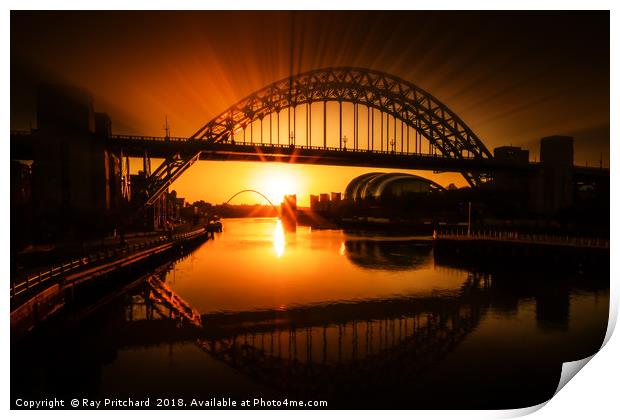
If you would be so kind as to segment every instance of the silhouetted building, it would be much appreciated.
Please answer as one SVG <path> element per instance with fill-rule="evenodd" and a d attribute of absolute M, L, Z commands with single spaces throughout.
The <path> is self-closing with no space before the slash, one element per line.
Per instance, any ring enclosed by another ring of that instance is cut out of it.
<path fill-rule="evenodd" d="M 331 203 L 330 194 L 325 193 L 321 193 L 319 196 L 319 201 L 317 210 L 322 211 L 329 211 Z"/>
<path fill-rule="evenodd" d="M 30 165 L 16 160 L 11 160 L 10 167 L 10 218 L 12 229 L 10 230 L 11 234 L 11 250 L 19 250 L 28 244 L 31 235 L 32 221 L 32 173 Z"/>
<path fill-rule="evenodd" d="M 519 217 L 536 216 L 555 217 L 559 212 L 572 206 L 574 201 L 573 168 L 573 138 L 566 136 L 553 136 L 542 138 L 540 144 L 540 153 L 541 161 L 537 168 L 533 166 L 527 170 L 517 171 L 510 169 L 506 171 L 495 171 L 493 187 L 497 194 L 494 206 L 500 216 L 509 217 Z M 517 164 L 527 164 L 529 157 L 528 151 L 517 147 L 505 146 L 494 149 L 494 155 L 498 161 Z"/>
<path fill-rule="evenodd" d="M 329 193 L 322 193 L 318 195 L 310 195 L 310 207 L 313 212 L 329 212 L 340 206 L 342 202 L 342 193 L 338 192 L 333 192 Z"/>
<path fill-rule="evenodd" d="M 200 216 L 214 216 L 213 207 L 211 203 L 208 203 L 202 200 L 192 203 L 192 208 L 191 212 L 192 214 L 196 214 Z"/>
<path fill-rule="evenodd" d="M 320 206 L 320 200 L 319 202 L 320 197 L 317 195 L 310 195 L 310 207 L 312 211 L 318 211 Z"/>
<path fill-rule="evenodd" d="M 95 113 L 95 133 L 97 137 L 104 138 L 110 137 L 112 133 L 112 125 L 110 117 L 105 113 Z"/>
<path fill-rule="evenodd" d="M 282 203 L 283 209 L 284 210 L 295 213 L 297 210 L 296 197 L 295 193 L 290 195 L 285 195 Z"/>
<path fill-rule="evenodd" d="M 15 160 L 11 160 L 10 166 L 11 186 L 10 190 L 11 200 L 11 206 L 15 206 L 18 208 L 31 204 L 32 194 L 32 188 L 31 184 L 32 178 L 32 172 L 29 164 Z"/>
<path fill-rule="evenodd" d="M 506 171 L 498 171 L 494 172 L 493 188 L 496 192 L 496 201 L 495 206 L 499 216 L 505 216 L 509 214 L 524 214 L 529 211 L 529 197 L 530 181 L 528 172 L 519 173 L 512 170 Z M 494 149 L 494 158 L 501 162 L 518 165 L 518 164 L 525 165 L 529 163 L 529 151 L 519 147 L 509 146 L 502 146 Z"/>
<path fill-rule="evenodd" d="M 529 163 L 529 151 L 525 149 L 519 147 L 509 146 L 502 146 L 494 149 L 494 158 L 500 161 L 505 161 L 523 163 Z"/>
<path fill-rule="evenodd" d="M 181 220 L 181 213 L 183 208 L 185 204 L 185 198 L 177 197 L 177 192 L 174 190 L 167 194 L 166 193 L 167 209 L 167 218 L 171 221 L 176 223 Z"/>
<path fill-rule="evenodd" d="M 369 173 L 354 178 L 348 185 L 345 190 L 345 199 L 349 200 L 358 201 L 372 199 L 380 201 L 387 198 L 402 198 L 408 195 L 418 193 L 427 193 L 436 190 L 444 190 L 440 185 L 430 180 L 414 175 L 402 173 Z"/>
<path fill-rule="evenodd" d="M 92 97 L 88 92 L 71 86 L 55 85 L 44 85 L 38 90 L 37 129 L 33 131 L 34 142 L 32 174 L 34 220 L 43 239 L 52 239 L 59 236 L 74 235 L 81 237 L 104 232 L 113 228 L 115 214 L 120 213 L 121 176 L 119 158 L 106 150 L 104 141 L 111 130 L 111 123 L 106 114 L 94 114 Z"/>
<path fill-rule="evenodd" d="M 349 182 L 344 193 L 344 198 L 338 205 L 334 205 L 330 211 L 330 215 L 344 220 L 385 225 L 393 221 L 411 221 L 421 224 L 440 216 L 445 209 L 456 211 L 458 203 L 447 204 L 445 189 L 437 183 L 419 176 L 405 173 L 387 173 L 373 172 L 358 176 Z"/>
<path fill-rule="evenodd" d="M 290 195 L 285 195 L 282 203 L 281 204 L 281 217 L 283 224 L 287 227 L 291 228 L 296 225 L 297 217 L 297 211 L 296 194 Z"/>
<path fill-rule="evenodd" d="M 332 195 L 326 193 L 322 193 L 318 195 L 310 195 L 310 207 L 312 211 L 317 212 L 325 212 L 330 210 L 331 206 L 331 197 L 336 193 L 332 193 Z"/>
<path fill-rule="evenodd" d="M 554 213 L 560 210 L 571 206 L 573 202 L 573 182 L 572 178 L 573 162 L 573 138 L 566 136 L 552 136 L 541 139 L 540 152 L 542 168 L 543 168 L 543 209 L 545 213 Z"/>
<path fill-rule="evenodd" d="M 133 227 L 142 230 L 163 230 L 167 228 L 168 213 L 167 194 L 165 193 L 158 198 L 152 206 L 145 208 L 140 218 L 136 221 L 137 225 Z M 139 171 L 138 174 L 134 174 L 130 175 L 130 182 L 132 186 L 132 195 L 131 200 L 137 202 L 144 202 L 146 197 L 143 195 L 145 190 L 147 179 L 144 171 Z"/>
<path fill-rule="evenodd" d="M 39 86 L 37 98 L 37 129 L 42 132 L 49 134 L 57 133 L 65 135 L 69 133 L 76 134 L 92 134 L 95 130 L 95 118 L 93 100 L 91 94 L 84 90 L 73 86 L 45 84 Z"/>

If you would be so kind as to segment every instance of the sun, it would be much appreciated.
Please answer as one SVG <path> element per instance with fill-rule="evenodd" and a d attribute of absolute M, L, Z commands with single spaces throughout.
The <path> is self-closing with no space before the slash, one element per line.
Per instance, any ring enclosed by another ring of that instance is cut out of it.
<path fill-rule="evenodd" d="M 290 194 L 299 194 L 299 188 L 298 177 L 295 171 L 283 165 L 279 165 L 262 169 L 257 176 L 257 189 L 268 197 L 274 205 L 278 205 L 282 202 L 285 195 Z"/>

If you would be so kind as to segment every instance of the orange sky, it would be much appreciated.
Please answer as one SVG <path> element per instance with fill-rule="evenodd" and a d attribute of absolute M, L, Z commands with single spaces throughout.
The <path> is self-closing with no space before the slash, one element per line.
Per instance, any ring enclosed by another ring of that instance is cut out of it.
<path fill-rule="evenodd" d="M 82 86 L 93 93 L 96 110 L 110 114 L 115 134 L 163 135 L 166 114 L 174 136 L 188 136 L 244 96 L 292 73 L 330 66 L 358 66 L 379 70 L 402 77 L 427 90 L 458 114 L 490 149 L 508 143 L 530 149 L 532 160 L 538 156 L 538 140 L 545 135 L 564 134 L 575 136 L 575 163 L 597 165 L 602 152 L 604 165 L 609 165 L 609 12 L 524 12 L 502 13 L 448 12 L 11 12 L 11 129 L 27 129 L 35 119 L 35 86 L 41 81 L 58 81 Z M 302 206 L 307 204 L 307 194 L 343 190 L 351 178 L 369 170 L 362 168 L 334 168 L 302 165 L 278 167 L 267 164 L 200 162 L 180 178 L 173 188 L 190 200 L 224 201 L 239 189 L 269 187 L 259 185 L 271 177 L 292 177 Z M 423 174 L 446 186 L 449 182 L 465 185 L 459 174 Z M 240 202 L 260 202 L 260 197 L 240 196 Z"/>
<path fill-rule="evenodd" d="M 238 191 L 244 189 L 256 189 L 267 195 L 272 202 L 279 203 L 284 194 L 296 193 L 299 206 L 309 206 L 309 194 L 343 192 L 348 182 L 359 175 L 369 172 L 405 172 L 422 176 L 446 186 L 453 182 L 458 187 L 469 185 L 459 173 L 435 173 L 431 171 L 407 171 L 391 169 L 274 163 L 200 161 L 183 174 L 172 186 L 179 194 L 191 202 L 202 199 L 218 203 L 225 201 Z M 298 106 L 295 115 L 296 120 L 295 143 L 304 146 L 309 139 L 314 146 L 323 145 L 323 126 L 322 103 L 315 103 L 313 107 L 312 132 L 306 135 L 305 105 Z M 390 144 L 394 137 L 394 119 L 390 118 L 389 127 L 384 117 L 384 135 L 381 141 L 381 128 L 379 112 L 375 112 L 374 137 L 372 141 L 375 150 L 386 150 L 390 147 L 395 147 L 397 151 L 406 146 L 406 131 L 401 131 L 401 123 L 397 124 L 395 145 Z M 252 130 L 246 127 L 246 140 L 250 142 L 250 133 L 253 134 L 255 142 L 277 143 L 278 136 L 277 117 L 273 113 L 272 118 L 271 138 L 269 134 L 269 117 L 263 118 L 262 139 L 260 121 L 254 121 Z M 327 147 L 338 147 L 339 143 L 338 104 L 330 101 L 327 106 Z M 351 148 L 353 144 L 353 105 L 343 103 L 343 138 L 347 139 L 347 147 Z M 359 142 L 362 147 L 368 147 L 369 129 L 367 122 L 368 115 L 365 107 L 359 105 Z M 288 143 L 288 116 L 286 110 L 280 113 L 280 143 Z M 235 199 L 232 203 L 248 203 L 265 202 L 258 194 L 244 194 Z M 142 168 L 142 159 L 134 159 L 131 170 L 135 173 Z M 413 152 L 415 132 L 410 128 L 409 147 Z M 235 141 L 243 142 L 243 131 L 239 130 L 235 135 Z M 428 153 L 428 142 L 423 139 L 422 150 Z M 160 164 L 161 160 L 154 160 L 152 164 L 153 169 Z M 383 148 L 379 145 L 383 140 Z"/>
<path fill-rule="evenodd" d="M 329 166 L 244 162 L 235 163 L 233 168 L 230 162 L 201 161 L 196 164 L 175 182 L 171 188 L 190 201 L 209 199 L 213 202 L 219 203 L 228 200 L 233 194 L 242 189 L 249 188 L 261 191 L 276 205 L 285 193 L 294 193 L 298 194 L 298 206 L 309 206 L 309 194 L 336 192 L 343 192 L 348 182 L 358 175 L 369 172 L 376 172 L 378 168 L 337 167 Z M 443 186 L 456 181 L 465 186 L 467 184 L 459 174 L 434 174 L 428 171 L 397 171 L 388 169 L 379 171 L 390 172 L 407 172 L 434 179 Z M 232 204 L 251 203 L 266 203 L 260 196 L 252 194 L 243 194 L 233 199 Z M 220 180 L 215 183 L 210 180 Z"/>

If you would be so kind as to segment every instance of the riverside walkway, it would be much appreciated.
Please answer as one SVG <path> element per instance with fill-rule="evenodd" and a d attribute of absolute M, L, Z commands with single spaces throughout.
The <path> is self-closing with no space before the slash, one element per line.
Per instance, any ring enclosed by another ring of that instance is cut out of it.
<path fill-rule="evenodd" d="M 111 247 L 89 253 L 81 257 L 71 259 L 52 265 L 45 271 L 41 270 L 25 275 L 23 279 L 12 278 L 10 294 L 12 300 L 35 292 L 42 287 L 55 283 L 75 283 L 103 270 L 108 271 L 118 266 L 124 266 L 134 261 L 165 251 L 178 243 L 192 239 L 207 234 L 205 227 L 169 236 L 163 234 L 146 237 L 141 241 L 136 241 L 124 247 Z"/>
<path fill-rule="evenodd" d="M 13 278 L 10 289 L 11 330 L 16 336 L 20 336 L 42 320 L 47 318 L 65 305 L 67 296 L 72 297 L 77 286 L 84 283 L 95 284 L 95 280 L 119 273 L 136 266 L 147 264 L 155 258 L 165 258 L 170 254 L 194 243 L 208 239 L 211 235 L 204 226 L 196 229 L 177 234 L 153 237 L 146 240 L 134 243 L 122 248 L 109 249 L 90 254 L 54 265 L 44 272 L 39 272 L 18 281 Z"/>

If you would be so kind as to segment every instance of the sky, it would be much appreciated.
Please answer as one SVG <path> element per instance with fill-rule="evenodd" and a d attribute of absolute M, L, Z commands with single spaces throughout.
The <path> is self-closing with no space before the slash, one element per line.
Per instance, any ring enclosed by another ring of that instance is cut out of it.
<path fill-rule="evenodd" d="M 428 91 L 454 111 L 473 130 L 491 151 L 496 146 L 511 145 L 530 149 L 530 160 L 538 159 L 540 137 L 559 134 L 575 137 L 575 164 L 598 165 L 602 154 L 604 166 L 609 166 L 610 119 L 609 108 L 609 12 L 584 11 L 572 12 L 407 12 L 403 11 L 255 12 L 121 12 L 103 11 L 81 12 L 12 12 L 11 17 L 11 129 L 27 129 L 36 122 L 35 89 L 40 82 L 61 82 L 83 87 L 93 94 L 96 110 L 110 114 L 114 134 L 164 135 L 164 121 L 167 115 L 173 136 L 188 136 L 245 96 L 293 73 L 333 66 L 365 67 L 396 75 Z M 255 188 L 278 200 L 284 192 L 297 193 L 300 205 L 308 205 L 308 194 L 343 190 L 354 176 L 377 169 L 258 163 L 198 162 L 172 186 L 190 201 L 223 202 L 239 190 Z M 467 185 L 459 174 L 411 171 L 443 184 Z M 262 202 L 259 196 L 241 195 L 237 202 Z"/>

